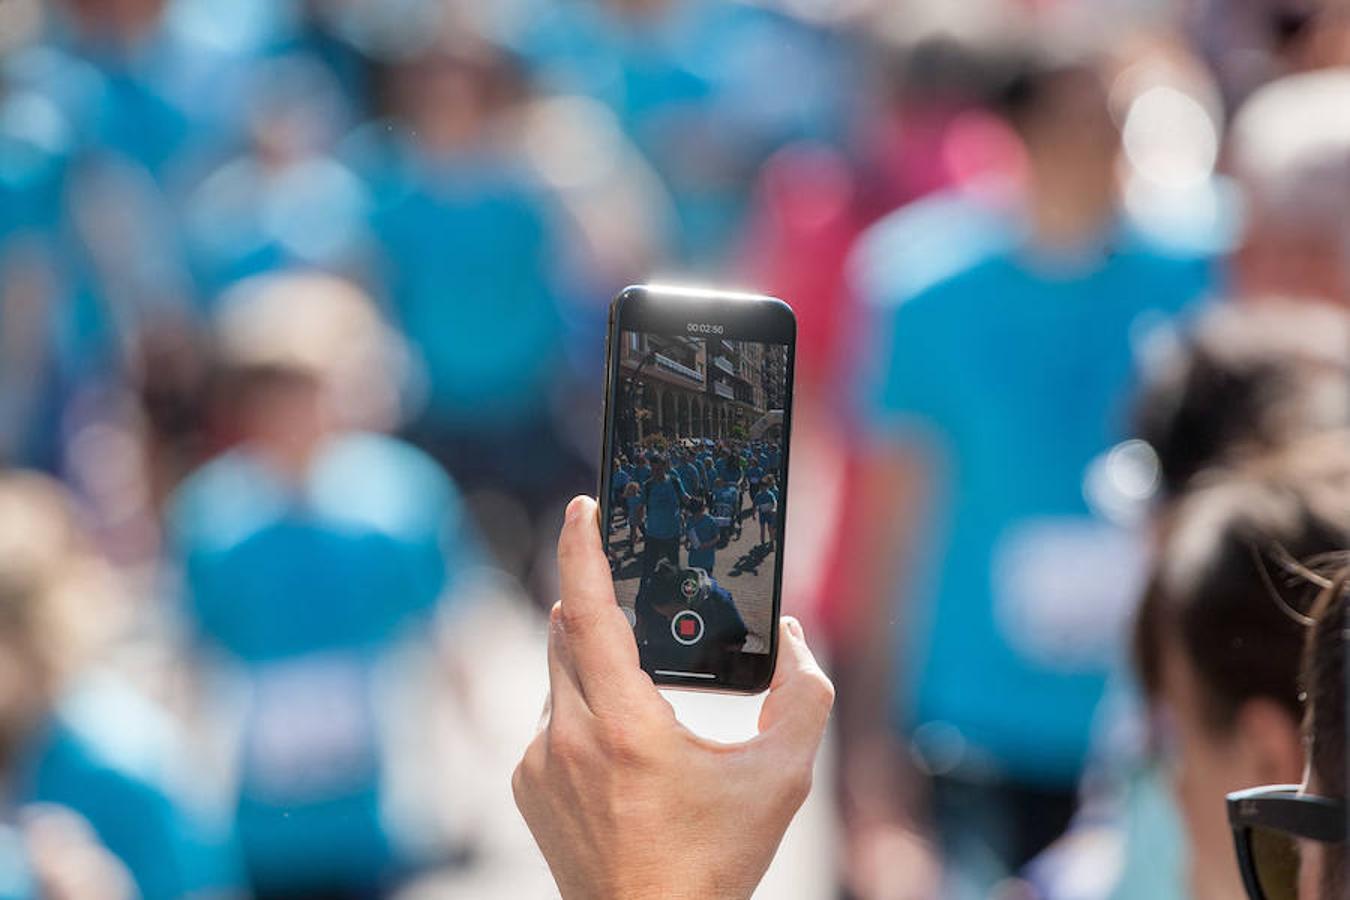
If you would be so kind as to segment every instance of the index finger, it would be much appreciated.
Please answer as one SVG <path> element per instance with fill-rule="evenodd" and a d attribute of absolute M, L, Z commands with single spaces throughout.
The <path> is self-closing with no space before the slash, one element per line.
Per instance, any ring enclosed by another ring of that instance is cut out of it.
<path fill-rule="evenodd" d="M 597 503 L 589 497 L 577 497 L 568 505 L 558 545 L 558 557 L 561 588 L 561 619 L 570 657 L 587 705 L 594 711 L 635 700 L 645 693 L 655 695 L 653 686 L 640 667 L 638 651 L 632 630 L 616 601 L 611 571 L 602 547 L 597 522 Z"/>

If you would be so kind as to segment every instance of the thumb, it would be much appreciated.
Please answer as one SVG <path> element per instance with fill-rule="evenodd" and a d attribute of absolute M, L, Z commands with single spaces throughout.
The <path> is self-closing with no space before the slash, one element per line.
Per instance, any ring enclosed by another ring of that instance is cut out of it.
<path fill-rule="evenodd" d="M 794 753 L 798 752 L 813 756 L 819 744 L 834 701 L 834 687 L 820 667 L 806 642 L 801 625 L 795 618 L 784 616 L 779 623 L 779 646 L 775 672 L 759 718 L 759 730 L 762 739 Z"/>

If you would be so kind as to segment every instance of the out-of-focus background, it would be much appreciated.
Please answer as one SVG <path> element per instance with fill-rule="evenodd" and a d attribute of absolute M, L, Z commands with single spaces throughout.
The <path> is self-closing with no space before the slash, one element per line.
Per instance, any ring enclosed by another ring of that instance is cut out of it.
<path fill-rule="evenodd" d="M 555 596 L 552 546 L 565 500 L 596 485 L 606 304 L 625 283 L 667 279 L 754 289 L 787 299 L 801 321 L 784 609 L 801 617 L 841 690 L 816 789 L 761 891 L 764 897 L 1215 897 L 1188 846 L 1128 658 L 1132 621 L 1166 503 L 1231 451 L 1342 424 L 1350 263 L 1350 25 L 1330 0 L 0 0 L 0 810 L 0 897 L 63 884 L 77 897 L 548 897 L 552 883 L 510 801 L 509 772 L 534 727 L 544 690 L 543 615 Z M 716 734 L 753 722 L 753 711 L 681 701 Z M 1298 371 L 1277 393 L 1241 381 L 1255 371 Z M 702 437 L 699 422 L 682 422 L 667 437 Z"/>

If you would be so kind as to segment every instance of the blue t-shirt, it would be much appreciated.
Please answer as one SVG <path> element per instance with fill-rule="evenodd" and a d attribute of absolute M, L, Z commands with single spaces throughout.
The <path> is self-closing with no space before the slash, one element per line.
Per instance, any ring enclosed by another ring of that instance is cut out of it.
<path fill-rule="evenodd" d="M 498 160 L 468 156 L 435 164 L 420 158 L 412 147 L 391 147 L 372 152 L 373 161 L 366 162 L 375 197 L 372 231 L 377 237 L 393 317 L 424 364 L 429 388 L 424 418 L 439 429 L 477 431 L 521 428 L 545 415 L 567 348 L 566 281 L 559 273 L 559 250 L 550 197 L 527 176 Z"/>
<path fill-rule="evenodd" d="M 669 473 L 659 481 L 653 478 L 646 483 L 643 494 L 646 519 L 646 533 L 648 537 L 665 540 L 678 537 L 680 530 L 680 517 L 687 495 L 677 475 Z"/>
<path fill-rule="evenodd" d="M 765 488 L 757 493 L 754 499 L 754 503 L 761 520 L 767 522 L 772 522 L 777 511 L 778 501 L 778 491 L 774 488 Z"/>
<path fill-rule="evenodd" d="M 625 500 L 628 518 L 630 522 L 638 522 L 639 511 L 644 503 L 642 493 L 626 497 Z"/>
<path fill-rule="evenodd" d="M 692 567 L 701 568 L 710 573 L 714 570 L 716 544 L 721 532 L 712 518 L 705 512 L 697 517 L 690 525 L 688 530 L 691 540 L 687 563 Z M 699 547 L 693 546 L 696 541 Z"/>
<path fill-rule="evenodd" d="M 612 480 L 612 488 L 613 492 L 616 497 L 621 497 L 624 489 L 627 485 L 632 480 L 632 476 L 625 467 L 619 467 L 614 473 Z"/>
<path fill-rule="evenodd" d="M 906 669 L 892 709 L 901 727 L 959 735 L 971 754 L 1013 778 L 1062 786 L 1075 780 L 1088 746 L 1090 722 L 1112 660 L 1084 657 L 1072 643 L 1047 649 L 1039 618 L 1106 602 L 1105 572 L 1090 573 L 1082 595 L 1054 600 L 1045 588 L 1067 584 L 1071 567 L 1117 538 L 1085 502 L 1085 476 L 1091 464 L 1123 439 L 1136 375 L 1136 344 L 1152 325 L 1165 323 L 1197 301 L 1212 283 L 1208 261 L 1169 253 L 1120 229 L 1105 251 L 1058 263 L 1036 258 L 995 216 L 929 203 L 921 210 L 898 213 L 868 233 L 854 262 L 855 283 L 870 305 L 877 347 L 862 381 L 863 416 L 882 439 L 920 447 L 934 465 L 934 496 L 916 559 L 903 590 L 909 615 L 899 630 Z M 963 245 L 942 271 L 923 247 Z M 970 226 L 911 230 L 908 216 Z"/>
<path fill-rule="evenodd" d="M 702 490 L 702 476 L 701 469 L 692 462 L 684 462 L 676 469 L 679 475 L 682 483 L 688 492 L 697 492 Z"/>
<path fill-rule="evenodd" d="M 640 485 L 645 485 L 651 476 L 651 469 L 648 464 L 643 463 L 634 470 L 633 476 L 633 480 L 637 481 Z"/>
<path fill-rule="evenodd" d="M 753 463 L 746 471 L 746 478 L 753 486 L 762 480 L 765 473 L 757 463 Z"/>
<path fill-rule="evenodd" d="M 716 492 L 714 499 L 716 514 L 720 516 L 732 516 L 736 513 L 739 497 L 739 490 L 733 486 L 725 486 Z"/>

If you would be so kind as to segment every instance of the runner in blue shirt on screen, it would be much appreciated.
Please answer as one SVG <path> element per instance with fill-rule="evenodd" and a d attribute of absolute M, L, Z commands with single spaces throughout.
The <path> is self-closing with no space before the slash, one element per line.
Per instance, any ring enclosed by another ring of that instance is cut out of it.
<path fill-rule="evenodd" d="M 638 537 L 644 528 L 641 515 L 643 501 L 642 486 L 634 479 L 625 486 L 623 500 L 629 532 L 628 546 L 626 556 L 631 557 L 635 555 Z"/>
<path fill-rule="evenodd" d="M 684 455 L 683 460 L 677 467 L 677 473 L 686 492 L 691 495 L 702 494 L 704 489 L 702 482 L 702 470 L 689 455 Z"/>
<path fill-rule="evenodd" d="M 659 558 L 669 559 L 675 567 L 680 567 L 679 552 L 682 512 L 688 501 L 689 497 L 678 476 L 668 471 L 666 457 L 657 454 L 651 461 L 652 475 L 645 483 L 642 496 L 642 506 L 639 512 L 645 523 L 643 566 L 644 581 L 650 574 Z"/>
<path fill-rule="evenodd" d="M 622 501 L 626 495 L 625 490 L 627 486 L 633 479 L 625 457 L 616 457 L 614 464 L 614 471 L 612 477 L 612 497 L 616 510 L 622 512 L 626 516 L 626 506 Z"/>
<path fill-rule="evenodd" d="M 780 469 L 781 463 L 781 451 L 778 445 L 774 444 L 769 447 L 765 454 L 765 466 L 767 470 L 776 475 L 781 475 Z"/>
<path fill-rule="evenodd" d="M 687 528 L 687 536 L 689 548 L 688 563 L 690 567 L 704 569 L 710 576 L 714 570 L 716 549 L 720 536 L 720 530 L 713 517 L 708 514 L 705 504 L 701 499 L 696 498 L 689 501 L 690 521 Z"/>
<path fill-rule="evenodd" d="M 752 505 L 755 503 L 755 498 L 759 495 L 760 488 L 765 472 L 756 459 L 752 455 L 745 470 L 745 479 Z"/>
<path fill-rule="evenodd" d="M 651 454 L 644 454 L 639 456 L 636 464 L 633 469 L 633 480 L 637 482 L 640 486 L 645 486 L 652 474 L 652 469 L 650 463 Z"/>
<path fill-rule="evenodd" d="M 719 478 L 714 481 L 713 500 L 713 515 L 717 519 L 721 534 L 721 544 L 724 548 L 732 538 L 733 534 L 738 538 L 740 533 L 738 514 L 739 489 Z"/>
<path fill-rule="evenodd" d="M 779 504 L 779 493 L 775 486 L 775 478 L 771 475 L 766 475 L 761 482 L 761 488 L 756 494 L 753 502 L 758 515 L 761 539 L 760 545 L 771 545 L 777 542 L 777 516 Z"/>

